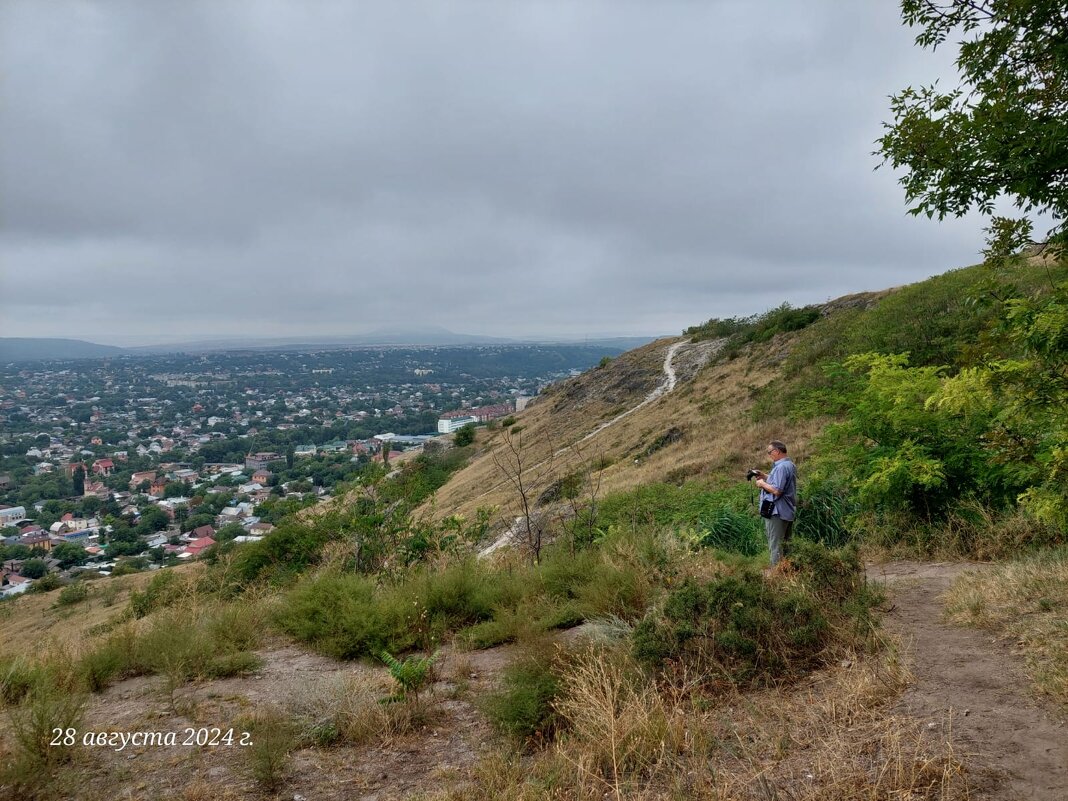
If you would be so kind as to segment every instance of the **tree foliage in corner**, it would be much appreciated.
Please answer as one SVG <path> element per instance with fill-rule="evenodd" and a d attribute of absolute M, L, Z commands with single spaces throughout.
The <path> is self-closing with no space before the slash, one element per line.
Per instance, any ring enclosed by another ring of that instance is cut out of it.
<path fill-rule="evenodd" d="M 922 47 L 935 49 L 953 35 L 962 34 L 956 63 L 961 79 L 956 89 L 943 92 L 936 85 L 905 89 L 891 99 L 893 118 L 879 144 L 884 162 L 906 171 L 900 180 L 913 213 L 941 219 L 977 210 L 991 219 L 988 257 L 1004 258 L 1029 242 L 1034 214 L 1049 214 L 1057 223 L 1049 233 L 1050 242 L 1068 244 L 1068 5 L 1060 0 L 901 0 L 904 23 L 920 29 L 915 41 Z M 994 215 L 994 205 L 999 197 L 1009 198 L 1024 216 L 1014 219 Z"/>

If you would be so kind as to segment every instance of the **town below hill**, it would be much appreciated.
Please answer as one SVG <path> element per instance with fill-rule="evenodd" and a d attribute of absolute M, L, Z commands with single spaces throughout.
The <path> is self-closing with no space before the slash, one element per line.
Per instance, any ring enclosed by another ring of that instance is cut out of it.
<path fill-rule="evenodd" d="M 0 374 L 0 530 L 0 594 L 20 594 L 47 576 L 56 581 L 86 570 L 104 574 L 127 572 L 194 559 L 215 543 L 257 541 L 287 515 L 314 504 L 370 474 L 393 468 L 422 453 L 427 440 L 519 411 L 549 383 L 577 373 L 618 351 L 594 346 L 485 346 L 462 348 L 376 348 L 284 353 L 226 353 L 34 363 L 7 367 Z"/>

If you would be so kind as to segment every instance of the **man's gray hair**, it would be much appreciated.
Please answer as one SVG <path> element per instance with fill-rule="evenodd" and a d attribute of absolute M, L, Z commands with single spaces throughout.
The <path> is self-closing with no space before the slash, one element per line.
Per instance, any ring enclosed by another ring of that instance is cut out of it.
<path fill-rule="evenodd" d="M 788 452 L 785 444 L 780 441 L 774 440 L 769 442 L 769 445 L 773 448 L 784 454 Z"/>

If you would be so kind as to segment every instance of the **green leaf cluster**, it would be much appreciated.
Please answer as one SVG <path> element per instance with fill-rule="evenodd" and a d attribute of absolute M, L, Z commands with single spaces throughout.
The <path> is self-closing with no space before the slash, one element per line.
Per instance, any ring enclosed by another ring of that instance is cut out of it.
<path fill-rule="evenodd" d="M 961 216 L 974 209 L 992 218 L 989 255 L 996 260 L 1015 252 L 1030 237 L 1031 219 L 995 217 L 995 202 L 1007 197 L 1025 215 L 1046 215 L 1057 221 L 1051 239 L 1061 242 L 1068 240 L 1068 183 L 1064 182 L 1068 153 L 1068 49 L 1065 45 L 1065 4 L 1052 0 L 935 3 L 930 0 L 902 0 L 903 21 L 919 30 L 915 41 L 922 47 L 934 49 L 960 34 L 957 62 L 960 84 L 946 91 L 935 85 L 904 89 L 891 99 L 892 120 L 879 142 L 879 152 L 894 169 L 905 168 L 900 178 L 913 214 L 931 217 Z"/>

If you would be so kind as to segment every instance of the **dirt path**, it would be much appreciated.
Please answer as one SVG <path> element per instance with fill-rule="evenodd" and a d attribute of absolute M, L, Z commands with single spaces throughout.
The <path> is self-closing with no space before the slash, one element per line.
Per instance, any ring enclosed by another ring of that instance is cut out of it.
<path fill-rule="evenodd" d="M 561 455 L 576 445 L 581 445 L 594 437 L 606 429 L 616 424 L 635 412 L 674 390 L 677 383 L 677 376 L 673 364 L 676 353 L 681 347 L 690 344 L 690 340 L 686 339 L 672 344 L 667 351 L 662 366 L 664 380 L 658 387 L 653 390 L 639 403 L 600 425 L 573 444 L 560 449 L 553 456 Z"/>
<path fill-rule="evenodd" d="M 981 569 L 981 565 L 900 562 L 868 568 L 869 578 L 886 582 L 893 606 L 886 623 L 907 645 L 916 682 L 901 699 L 902 708 L 934 728 L 952 726 L 952 742 L 963 751 L 967 762 L 990 767 L 1001 777 L 975 797 L 998 801 L 1065 801 L 1068 797 L 1068 727 L 1053 709 L 1041 709 L 1028 691 L 1029 683 L 1018 655 L 1014 654 L 1009 644 L 982 631 L 949 625 L 942 621 L 943 602 L 939 599 L 958 574 L 968 569 Z"/>

